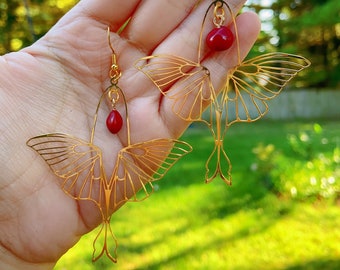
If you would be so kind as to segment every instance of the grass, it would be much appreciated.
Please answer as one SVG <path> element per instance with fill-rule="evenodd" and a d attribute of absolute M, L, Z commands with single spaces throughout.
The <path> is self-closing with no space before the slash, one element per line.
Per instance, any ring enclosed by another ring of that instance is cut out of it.
<path fill-rule="evenodd" d="M 194 146 L 194 152 L 183 159 L 172 169 L 164 179 L 156 183 L 156 193 L 142 203 L 128 203 L 112 216 L 112 228 L 118 239 L 118 264 L 115 265 L 105 258 L 93 264 L 91 263 L 92 243 L 96 232 L 88 234 L 60 260 L 55 269 L 89 270 L 96 269 L 250 269 L 340 269 L 340 208 L 338 204 L 325 201 L 305 202 L 279 197 L 268 191 L 250 168 L 256 159 L 251 150 L 260 143 L 273 145 L 288 155 L 292 155 L 287 142 L 287 134 L 297 134 L 302 130 L 309 130 L 314 123 L 298 122 L 268 122 L 262 121 L 251 125 L 241 124 L 232 127 L 226 139 L 226 149 L 233 164 L 233 187 L 228 187 L 218 178 L 208 185 L 204 184 L 204 163 L 213 146 L 208 130 L 197 127 L 190 128 L 183 138 Z M 340 122 L 321 122 L 324 131 L 323 135 L 331 143 L 314 147 L 322 151 L 331 151 L 339 140 Z"/>

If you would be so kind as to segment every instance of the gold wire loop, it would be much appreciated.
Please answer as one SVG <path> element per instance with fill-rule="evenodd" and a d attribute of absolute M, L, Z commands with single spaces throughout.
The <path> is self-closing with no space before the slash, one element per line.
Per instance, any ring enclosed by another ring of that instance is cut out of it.
<path fill-rule="evenodd" d="M 215 5 L 214 10 L 214 15 L 213 22 L 215 26 L 219 28 L 220 27 L 224 24 L 225 20 L 225 10 L 223 8 L 223 4 L 220 2 L 219 2 Z"/>
<path fill-rule="evenodd" d="M 115 85 L 119 82 L 118 81 L 122 74 L 120 69 L 119 68 L 117 64 L 113 63 L 112 63 L 109 73 L 111 84 Z"/>
<path fill-rule="evenodd" d="M 116 104 L 118 101 L 120 97 L 119 94 L 119 89 L 118 91 L 117 87 L 114 86 L 110 88 L 107 94 L 108 97 L 111 103 L 113 108 L 115 108 Z"/>

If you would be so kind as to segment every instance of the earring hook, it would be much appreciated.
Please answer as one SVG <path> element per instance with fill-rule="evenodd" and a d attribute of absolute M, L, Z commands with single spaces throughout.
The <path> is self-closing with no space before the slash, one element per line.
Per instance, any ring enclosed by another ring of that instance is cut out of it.
<path fill-rule="evenodd" d="M 109 73 L 112 85 L 116 85 L 117 84 L 119 79 L 121 76 L 121 71 L 117 63 L 117 57 L 112 45 L 110 35 L 110 29 L 109 25 L 107 29 L 107 33 L 108 43 L 110 48 L 112 52 L 111 57 L 111 67 Z"/>

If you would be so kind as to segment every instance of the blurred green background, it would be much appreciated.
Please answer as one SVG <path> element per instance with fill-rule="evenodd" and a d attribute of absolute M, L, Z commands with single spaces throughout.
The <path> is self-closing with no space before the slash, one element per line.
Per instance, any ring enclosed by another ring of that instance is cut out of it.
<path fill-rule="evenodd" d="M 316 102 L 312 104 L 307 100 L 297 106 L 310 113 L 289 115 L 291 108 L 288 103 L 278 103 L 288 114 L 278 116 L 275 107 L 264 120 L 251 124 L 236 124 L 229 130 L 224 145 L 233 165 L 233 187 L 228 187 L 219 178 L 208 185 L 204 184 L 204 164 L 214 144 L 207 129 L 195 124 L 185 133 L 183 139 L 194 145 L 194 152 L 179 162 L 162 181 L 156 183 L 156 193 L 143 203 L 129 203 L 112 216 L 112 228 L 118 239 L 118 264 L 114 265 L 106 258 L 91 264 L 92 244 L 96 231 L 87 235 L 58 262 L 56 269 L 248 269 L 340 269 L 340 108 L 337 104 L 331 110 L 324 101 L 339 97 L 340 79 L 340 0 L 253 0 L 246 3 L 244 10 L 252 10 L 259 14 L 263 23 L 260 36 L 249 56 L 276 51 L 300 54 L 310 59 L 313 65 L 297 77 L 289 86 L 287 91 L 296 95 L 302 91 L 309 96 L 316 96 Z M 0 0 L 0 54 L 18 50 L 29 45 L 46 33 L 53 24 L 78 1 L 71 0 Z M 321 106 L 320 113 L 313 114 Z"/>
<path fill-rule="evenodd" d="M 247 0 L 244 10 L 252 10 L 259 14 L 263 22 L 262 31 L 257 43 L 250 54 L 252 56 L 266 52 L 277 51 L 284 51 L 290 53 L 297 53 L 303 55 L 311 60 L 314 65 L 303 76 L 303 80 L 296 79 L 295 84 L 300 87 L 334 87 L 339 86 L 340 67 L 339 63 L 340 55 L 340 1 L 336 0 Z M 0 0 L 0 54 L 16 50 L 29 45 L 47 32 L 51 26 L 78 1 L 72 0 Z"/>

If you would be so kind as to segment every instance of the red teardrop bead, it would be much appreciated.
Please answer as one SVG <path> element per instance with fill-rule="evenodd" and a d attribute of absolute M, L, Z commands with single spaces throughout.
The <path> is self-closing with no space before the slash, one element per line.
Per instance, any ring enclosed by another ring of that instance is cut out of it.
<path fill-rule="evenodd" d="M 115 134 L 119 132 L 121 129 L 123 124 L 123 120 L 121 115 L 117 110 L 113 109 L 108 116 L 106 122 L 107 127 L 111 133 Z"/>
<path fill-rule="evenodd" d="M 209 32 L 208 36 L 207 34 L 206 42 L 209 48 L 215 51 L 221 51 L 229 49 L 232 45 L 234 41 L 234 36 L 232 32 L 229 28 L 225 26 L 220 26 L 222 27 L 215 28 Z"/>

